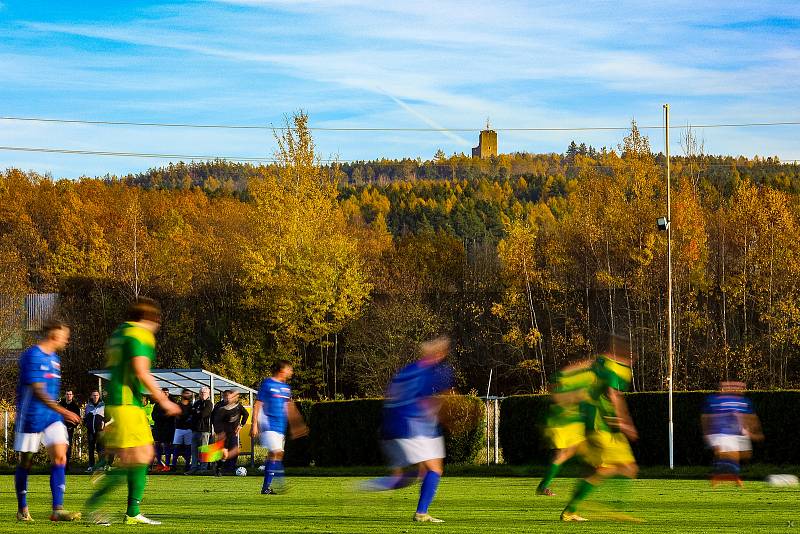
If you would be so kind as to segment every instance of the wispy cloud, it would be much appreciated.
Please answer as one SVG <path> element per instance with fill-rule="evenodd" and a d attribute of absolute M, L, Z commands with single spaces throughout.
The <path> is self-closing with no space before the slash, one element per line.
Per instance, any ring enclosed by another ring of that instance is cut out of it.
<path fill-rule="evenodd" d="M 155 4 L 142 8 L 120 8 L 108 15 L 89 11 L 62 18 L 44 20 L 34 11 L 0 23 L 0 63 L 5 68 L 5 107 L 33 114 L 175 121 L 268 123 L 297 108 L 309 110 L 316 125 L 480 127 L 488 114 L 497 127 L 619 125 L 635 116 L 644 122 L 659 122 L 661 102 L 670 101 L 676 117 L 694 122 L 785 119 L 787 106 L 799 98 L 800 52 L 795 21 L 800 19 L 800 7 L 794 2 L 711 4 L 697 10 L 693 2 L 681 0 L 646 9 L 638 2 L 535 4 L 511 1 L 497 3 L 417 0 L 387 3 L 358 0 L 221 0 L 211 3 Z M 449 132 L 407 136 L 395 132 L 367 137 L 357 134 L 321 134 L 317 144 L 326 152 L 341 154 L 344 159 L 383 156 L 430 156 L 443 140 L 447 151 L 474 144 L 460 135 Z M 161 145 L 218 145 L 218 152 L 242 152 L 237 147 L 264 147 L 263 139 L 225 138 L 212 132 L 187 134 L 154 135 Z M 561 151 L 572 134 L 519 134 L 500 135 L 501 150 Z M 60 130 L 48 139 L 55 143 L 147 144 L 148 134 L 116 129 L 97 135 L 82 131 L 73 136 Z M 716 132 L 706 138 L 721 151 L 748 153 L 747 133 Z M 580 134 L 589 142 L 611 146 L 619 140 L 610 134 Z M 773 145 L 787 151 L 784 132 L 775 132 Z M 111 170 L 131 168 L 123 161 L 111 161 Z M 14 159 L 0 154 L 0 165 Z"/>

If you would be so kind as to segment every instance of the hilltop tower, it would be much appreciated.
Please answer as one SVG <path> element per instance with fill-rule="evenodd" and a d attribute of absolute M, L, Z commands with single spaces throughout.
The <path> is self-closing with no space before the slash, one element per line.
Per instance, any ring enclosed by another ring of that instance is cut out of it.
<path fill-rule="evenodd" d="M 482 130 L 480 133 L 478 146 L 472 148 L 472 157 L 476 158 L 487 159 L 493 156 L 497 156 L 498 150 L 497 134 L 494 130 L 490 129 L 490 124 L 487 118 L 486 129 Z"/>

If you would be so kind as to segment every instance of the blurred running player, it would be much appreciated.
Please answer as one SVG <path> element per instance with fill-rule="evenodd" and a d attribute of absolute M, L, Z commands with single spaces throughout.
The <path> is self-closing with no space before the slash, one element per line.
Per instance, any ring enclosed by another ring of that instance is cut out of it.
<path fill-rule="evenodd" d="M 69 440 L 65 420 L 74 424 L 80 424 L 80 417 L 57 403 L 60 391 L 61 365 L 57 351 L 64 349 L 69 344 L 70 328 L 60 321 L 50 320 L 43 325 L 44 338 L 37 344 L 24 351 L 19 358 L 19 378 L 16 397 L 16 413 L 14 450 L 20 454 L 15 474 L 15 485 L 18 502 L 17 520 L 22 521 L 32 521 L 27 502 L 27 489 L 28 477 L 34 455 L 44 443 L 51 463 L 50 476 L 50 485 L 52 497 L 52 508 L 51 521 L 71 521 L 80 519 L 80 513 L 63 510 L 66 481 L 67 452 Z"/>
<path fill-rule="evenodd" d="M 740 477 L 741 461 L 749 458 L 752 451 L 752 441 L 759 441 L 763 439 L 760 423 L 750 400 L 743 396 L 746 386 L 743 382 L 725 381 L 720 383 L 720 392 L 710 395 L 706 400 L 701 421 L 706 442 L 713 451 L 715 459 L 711 480 L 713 486 L 721 482 L 729 481 L 744 486 Z"/>
<path fill-rule="evenodd" d="M 93 514 L 95 523 L 107 525 L 109 519 L 96 512 L 109 493 L 118 486 L 127 482 L 129 496 L 124 524 L 140 524 L 157 525 L 161 523 L 143 516 L 140 511 L 140 504 L 143 498 L 147 479 L 147 470 L 154 457 L 153 437 L 143 406 L 143 393 L 149 392 L 154 402 L 158 403 L 167 415 L 179 415 L 181 411 L 158 386 L 150 371 L 155 359 L 155 334 L 161 326 L 161 312 L 154 300 L 139 297 L 129 308 L 126 321 L 117 328 L 106 343 L 107 367 L 110 372 L 106 410 L 107 418 L 114 421 L 105 430 L 105 448 L 118 459 L 118 467 L 112 470 L 101 480 L 98 488 L 87 502 L 87 507 Z"/>
<path fill-rule="evenodd" d="M 569 365 L 558 372 L 554 377 L 550 386 L 551 402 L 548 413 L 545 433 L 552 446 L 553 458 L 546 473 L 537 488 L 536 494 L 551 496 L 555 495 L 549 487 L 564 463 L 576 455 L 584 455 L 586 450 L 586 426 L 583 413 L 589 397 L 588 390 L 595 378 L 591 360 L 584 360 Z"/>
<path fill-rule="evenodd" d="M 260 386 L 253 412 L 251 431 L 251 438 L 259 438 L 260 445 L 268 450 L 268 456 L 265 464 L 264 477 L 261 493 L 267 495 L 277 494 L 277 489 L 283 486 L 284 474 L 283 462 L 286 428 L 291 432 L 290 437 L 295 438 L 308 434 L 308 430 L 300 414 L 291 398 L 291 389 L 288 383 L 293 374 L 292 364 L 285 360 L 280 360 L 273 365 L 271 377 L 265 379 Z"/>
<path fill-rule="evenodd" d="M 431 516 L 427 511 L 435 496 L 443 470 L 443 461 L 445 457 L 445 444 L 438 420 L 439 401 L 435 396 L 453 388 L 453 369 L 443 361 L 449 352 L 450 340 L 444 336 L 421 344 L 421 359 L 402 368 L 394 377 L 388 387 L 384 403 L 382 433 L 384 451 L 392 469 L 392 475 L 370 481 L 364 488 L 374 490 L 391 490 L 408 486 L 419 477 L 422 481 L 417 508 L 413 520 L 419 522 L 443 523 L 443 520 Z"/>
<path fill-rule="evenodd" d="M 605 349 L 595 361 L 592 368 L 595 378 L 588 390 L 589 400 L 586 406 L 587 460 L 596 467 L 594 473 L 579 483 L 571 499 L 561 514 L 562 521 L 587 521 L 577 513 L 579 506 L 597 486 L 609 477 L 616 476 L 634 479 L 639 471 L 628 440 L 636 440 L 638 436 L 622 393 L 629 389 L 632 379 L 630 342 L 626 337 L 611 335 L 608 339 Z"/>

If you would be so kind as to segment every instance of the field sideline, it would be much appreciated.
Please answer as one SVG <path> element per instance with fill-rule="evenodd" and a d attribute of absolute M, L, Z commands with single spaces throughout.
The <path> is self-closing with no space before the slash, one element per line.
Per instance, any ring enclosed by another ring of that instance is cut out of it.
<path fill-rule="evenodd" d="M 163 521 L 164 525 L 157 527 L 113 525 L 109 528 L 91 527 L 101 531 L 242 533 L 251 532 L 305 533 L 312 532 L 388 532 L 407 533 L 416 531 L 501 533 L 516 532 L 680 532 L 785 532 L 800 529 L 799 488 L 771 488 L 762 482 L 748 482 L 743 490 L 730 486 L 712 489 L 707 482 L 698 480 L 637 480 L 623 488 L 613 484 L 599 491 L 586 507 L 585 516 L 593 521 L 582 524 L 561 524 L 558 516 L 574 484 L 574 479 L 559 479 L 555 484 L 556 497 L 535 497 L 533 490 L 539 479 L 467 477 L 445 477 L 431 509 L 432 514 L 445 520 L 443 525 L 415 524 L 410 521 L 416 504 L 417 486 L 394 492 L 365 494 L 353 492 L 353 486 L 361 479 L 346 477 L 299 477 L 291 481 L 288 494 L 273 496 L 259 495 L 261 477 L 208 477 L 152 476 L 141 508 L 146 515 Z M 16 504 L 11 476 L 0 476 L 0 532 L 87 532 L 87 522 L 75 524 L 51 524 L 48 519 L 50 498 L 47 475 L 31 476 L 29 499 L 34 525 L 18 524 L 14 519 Z M 67 509 L 80 509 L 90 490 L 89 476 L 73 476 L 68 479 Z M 607 509 L 625 509 L 646 523 L 610 522 Z M 118 513 L 114 519 L 120 521 L 124 507 L 125 491 L 119 490 L 110 504 Z M 619 494 L 628 495 L 624 504 L 616 500 Z"/>

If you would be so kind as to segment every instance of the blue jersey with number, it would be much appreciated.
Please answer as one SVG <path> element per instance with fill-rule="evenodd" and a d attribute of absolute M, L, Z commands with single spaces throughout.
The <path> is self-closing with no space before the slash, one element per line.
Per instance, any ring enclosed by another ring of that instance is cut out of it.
<path fill-rule="evenodd" d="M 438 421 L 436 404 L 431 401 L 431 397 L 452 387 L 453 381 L 453 370 L 449 365 L 443 364 L 430 365 L 417 361 L 402 368 L 393 378 L 388 388 L 384 404 L 382 433 L 384 439 L 393 439 L 419 437 L 436 437 L 441 435 Z"/>
<path fill-rule="evenodd" d="M 284 434 L 286 433 L 288 409 L 287 405 L 291 398 L 291 388 L 285 383 L 270 377 L 264 380 L 259 389 L 257 400 L 263 402 L 262 411 L 262 417 L 259 418 L 258 426 L 260 431 L 272 431 Z"/>
<path fill-rule="evenodd" d="M 740 416 L 754 413 L 751 401 L 744 396 L 724 393 L 719 393 L 711 395 L 707 398 L 703 413 L 709 416 L 708 430 L 710 434 L 742 435 L 743 431 Z"/>
<path fill-rule="evenodd" d="M 61 367 L 59 356 L 55 353 L 50 354 L 43 352 L 37 344 L 23 352 L 19 359 L 19 378 L 16 396 L 16 414 L 15 431 L 22 433 L 34 433 L 41 432 L 52 423 L 64 420 L 61 415 L 48 407 L 34 395 L 32 384 L 37 383 L 42 383 L 46 392 L 51 399 L 58 399 L 60 391 Z"/>

